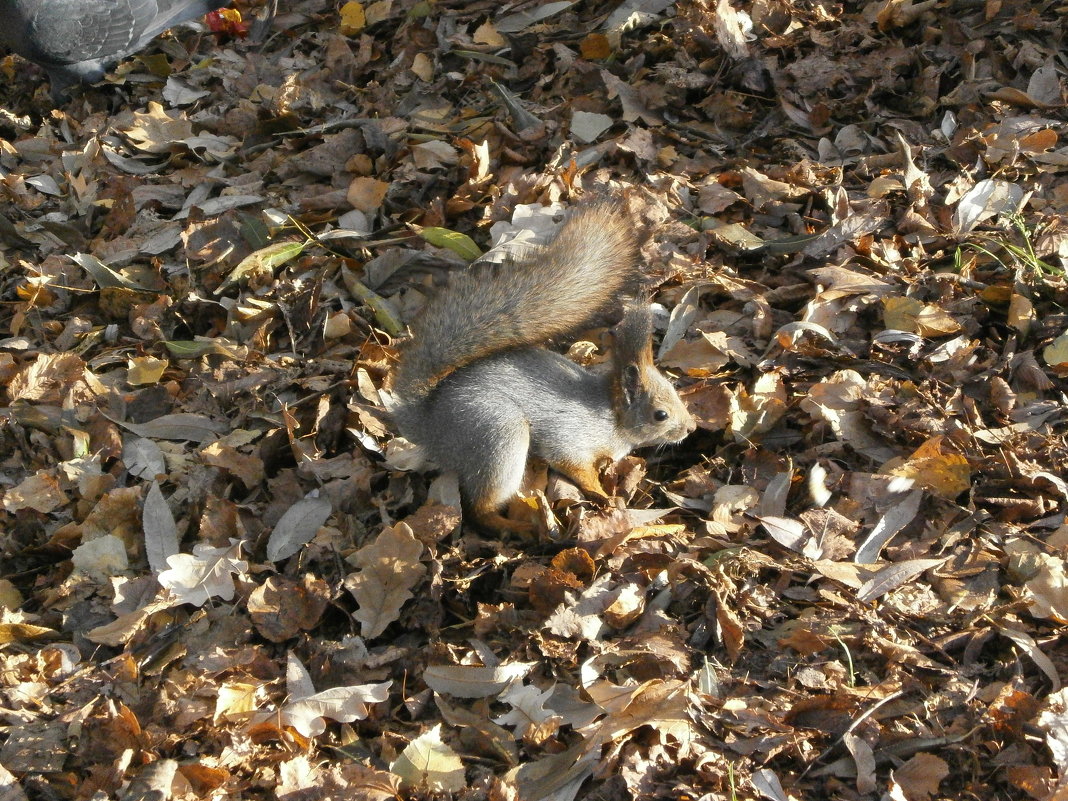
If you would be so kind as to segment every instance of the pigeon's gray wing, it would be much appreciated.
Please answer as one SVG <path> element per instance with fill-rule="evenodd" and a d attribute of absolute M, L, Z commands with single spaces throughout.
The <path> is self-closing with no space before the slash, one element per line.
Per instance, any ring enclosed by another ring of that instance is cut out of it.
<path fill-rule="evenodd" d="M 41 65 L 48 71 L 53 82 L 53 94 L 61 93 L 65 87 L 76 81 L 91 82 L 101 79 L 108 66 L 145 46 L 150 40 L 169 27 L 225 5 L 226 0 L 47 0 L 0 0 L 0 41 L 24 57 Z"/>
<path fill-rule="evenodd" d="M 169 28 L 184 22 L 201 17 L 228 4 L 230 0 L 158 0 L 144 3 L 155 8 L 155 14 L 139 36 L 134 46 L 126 52 L 131 53 L 141 49 L 151 40 Z"/>

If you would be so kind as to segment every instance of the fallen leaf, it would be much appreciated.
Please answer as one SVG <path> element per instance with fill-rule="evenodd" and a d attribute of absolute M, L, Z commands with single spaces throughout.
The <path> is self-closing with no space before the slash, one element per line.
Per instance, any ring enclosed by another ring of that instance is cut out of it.
<path fill-rule="evenodd" d="M 287 667 L 287 687 L 289 691 L 289 699 L 278 714 L 283 725 L 291 726 L 304 737 L 312 738 L 322 734 L 326 728 L 325 718 L 345 723 L 363 719 L 368 715 L 368 706 L 385 701 L 392 682 L 337 687 L 314 693 L 307 670 L 290 651 Z M 266 713 L 269 718 L 274 713 Z"/>
<path fill-rule="evenodd" d="M 525 677 L 535 665 L 528 662 L 514 662 L 492 667 L 457 665 L 429 665 L 423 673 L 423 679 L 428 686 L 436 692 L 461 698 L 480 698 L 496 696 L 512 683 Z"/>
<path fill-rule="evenodd" d="M 266 551 L 267 559 L 273 562 L 280 561 L 295 554 L 314 537 L 318 530 L 328 519 L 332 512 L 331 502 L 324 498 L 305 498 L 298 501 L 285 512 L 276 524 L 268 540 Z"/>
<path fill-rule="evenodd" d="M 892 780 L 898 784 L 908 801 L 924 801 L 938 793 L 939 784 L 951 772 L 948 764 L 940 758 L 928 753 L 922 752 L 916 754 L 903 765 L 892 772 Z"/>
<path fill-rule="evenodd" d="M 157 575 L 167 569 L 169 557 L 179 554 L 179 541 L 177 528 L 174 518 L 157 482 L 153 479 L 145 498 L 142 517 L 145 539 L 145 552 L 150 567 Z"/>
<path fill-rule="evenodd" d="M 236 542 L 229 547 L 213 547 L 204 543 L 198 543 L 193 546 L 192 554 L 177 554 L 167 557 L 168 569 L 161 572 L 158 576 L 159 584 L 174 594 L 179 603 L 189 603 L 199 607 L 215 596 L 225 601 L 233 600 L 235 589 L 232 574 L 246 572 L 249 563 L 239 558 L 242 546 L 241 542 Z"/>
<path fill-rule="evenodd" d="M 361 623 L 361 633 L 366 638 L 373 638 L 382 633 L 388 625 L 397 619 L 403 606 L 413 595 L 412 590 L 423 578 L 428 569 L 420 561 L 424 548 L 407 525 L 400 523 L 382 531 L 375 540 L 358 551 L 349 559 L 358 569 L 345 579 L 345 586 L 360 605 L 354 615 Z"/>
<path fill-rule="evenodd" d="M 458 792 L 467 787 L 463 764 L 460 758 L 441 738 L 441 727 L 438 723 L 411 741 L 396 760 L 390 765 L 390 770 L 399 777 L 404 785 L 415 788 L 424 788 L 433 792 Z"/>

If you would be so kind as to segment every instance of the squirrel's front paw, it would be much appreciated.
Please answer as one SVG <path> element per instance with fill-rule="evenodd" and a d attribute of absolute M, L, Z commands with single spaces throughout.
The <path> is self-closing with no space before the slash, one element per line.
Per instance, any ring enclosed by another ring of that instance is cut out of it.
<path fill-rule="evenodd" d="M 598 466 L 594 464 L 583 465 L 572 463 L 559 463 L 550 465 L 576 484 L 587 498 L 601 504 L 607 504 L 610 500 L 611 496 L 604 490 Z"/>

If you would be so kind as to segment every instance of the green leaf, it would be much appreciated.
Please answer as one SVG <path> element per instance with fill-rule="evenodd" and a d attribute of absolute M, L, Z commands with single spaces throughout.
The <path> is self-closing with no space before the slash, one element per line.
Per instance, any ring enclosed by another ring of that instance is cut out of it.
<path fill-rule="evenodd" d="M 164 341 L 164 344 L 174 358 L 196 358 L 208 354 L 218 354 L 233 358 L 243 358 L 233 343 L 216 339 L 209 340 L 183 341 Z"/>
<path fill-rule="evenodd" d="M 483 255 L 481 250 L 469 236 L 445 228 L 437 227 L 428 227 L 422 228 L 416 227 L 417 233 L 425 240 L 433 245 L 451 250 L 468 261 L 473 261 Z"/>
<path fill-rule="evenodd" d="M 255 251 L 245 258 L 234 268 L 220 287 L 214 291 L 216 295 L 235 283 L 239 283 L 253 275 L 273 272 L 274 269 L 301 254 L 307 245 L 307 241 L 301 242 L 287 241 L 273 244 Z"/>
<path fill-rule="evenodd" d="M 237 269 L 247 262 L 254 261 L 258 262 L 268 269 L 273 269 L 289 261 L 302 253 L 308 242 L 280 242 L 257 250 L 244 259 Z"/>

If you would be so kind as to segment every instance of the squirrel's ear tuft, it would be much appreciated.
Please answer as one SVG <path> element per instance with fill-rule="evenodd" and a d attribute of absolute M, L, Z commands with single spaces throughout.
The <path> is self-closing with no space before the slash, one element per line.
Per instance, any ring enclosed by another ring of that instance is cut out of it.
<path fill-rule="evenodd" d="M 622 366 L 631 364 L 643 369 L 652 365 L 651 339 L 652 335 L 652 313 L 649 303 L 643 299 L 638 299 L 628 303 L 625 308 L 623 318 L 614 330 L 615 342 L 614 358 L 617 365 Z"/>

